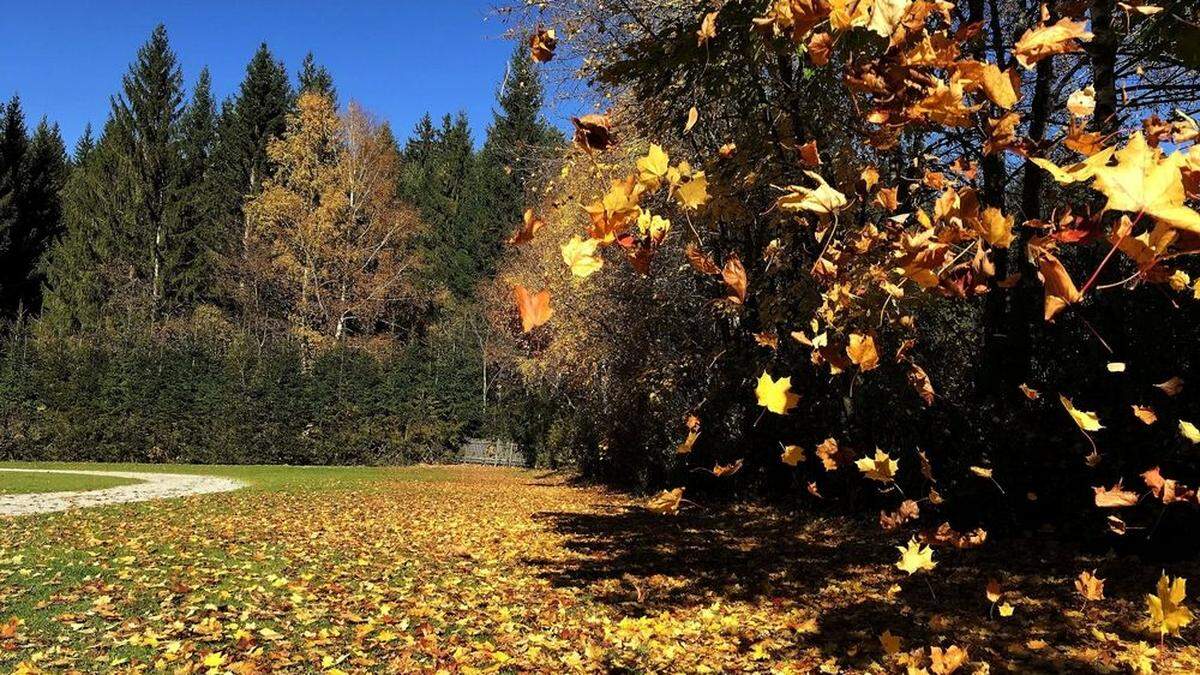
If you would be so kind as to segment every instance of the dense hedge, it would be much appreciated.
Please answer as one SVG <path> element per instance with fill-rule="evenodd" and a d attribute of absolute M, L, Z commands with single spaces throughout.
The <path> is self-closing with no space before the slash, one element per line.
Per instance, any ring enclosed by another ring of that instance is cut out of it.
<path fill-rule="evenodd" d="M 181 330 L 130 331 L 70 338 L 43 336 L 23 326 L 6 328 L 0 361 L 0 459 L 317 464 L 398 463 L 436 460 L 448 456 L 479 416 L 468 396 L 473 371 L 467 352 L 436 336 L 379 345 L 341 345 L 318 351 L 290 337 L 258 338 L 225 325 L 206 327 L 194 321 Z"/>

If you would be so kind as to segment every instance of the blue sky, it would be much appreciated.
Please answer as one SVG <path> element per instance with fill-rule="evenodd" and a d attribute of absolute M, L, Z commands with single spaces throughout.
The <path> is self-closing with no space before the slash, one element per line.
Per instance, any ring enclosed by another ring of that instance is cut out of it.
<path fill-rule="evenodd" d="M 283 59 L 292 77 L 309 49 L 332 73 L 342 101 L 352 98 L 391 123 L 399 139 L 404 139 L 426 109 L 437 117 L 463 109 L 469 115 L 478 145 L 490 121 L 494 95 L 513 45 L 502 37 L 505 26 L 490 10 L 498 2 L 481 0 L 362 0 L 348 4 L 332 0 L 158 0 L 76 0 L 71 2 L 15 0 L 5 8 L 5 21 L 0 27 L 0 98 L 19 93 L 31 125 L 43 115 L 59 123 L 69 148 L 89 121 L 98 129 L 107 115 L 110 96 L 119 90 L 121 76 L 156 24 L 164 22 L 190 88 L 203 65 L 210 68 L 218 101 L 237 89 L 248 61 L 260 42 L 266 41 L 277 58 Z M 550 120 L 561 125 L 562 112 L 549 111 Z"/>

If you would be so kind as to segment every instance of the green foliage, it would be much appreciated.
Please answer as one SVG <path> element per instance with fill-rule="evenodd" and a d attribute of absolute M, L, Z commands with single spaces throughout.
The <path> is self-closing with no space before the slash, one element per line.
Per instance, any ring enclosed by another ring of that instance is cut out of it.
<path fill-rule="evenodd" d="M 0 458 L 105 461 L 326 464 L 395 463 L 436 460 L 454 451 L 462 425 L 430 365 L 434 361 L 423 346 L 387 346 L 378 351 L 343 344 L 313 355 L 294 339 L 274 336 L 265 342 L 228 324 L 214 308 L 201 307 L 187 321 L 174 321 L 151 333 L 141 326 L 94 332 L 74 338 L 36 337 L 24 325 L 7 333 L 0 361 Z"/>

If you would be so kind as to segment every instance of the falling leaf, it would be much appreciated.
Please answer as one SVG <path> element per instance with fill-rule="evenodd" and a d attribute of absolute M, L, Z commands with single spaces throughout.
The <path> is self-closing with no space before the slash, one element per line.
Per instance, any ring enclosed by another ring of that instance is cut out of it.
<path fill-rule="evenodd" d="M 717 267 L 711 256 L 705 253 L 693 244 L 689 243 L 685 248 L 685 256 L 694 269 L 701 274 L 712 275 L 721 274 L 721 269 Z"/>
<path fill-rule="evenodd" d="M 575 125 L 574 143 L 588 154 L 598 151 L 605 151 L 612 144 L 611 121 L 607 114 L 589 114 L 581 117 L 573 117 L 571 122 Z"/>
<path fill-rule="evenodd" d="M 1075 580 L 1075 588 L 1085 600 L 1092 601 L 1096 601 L 1104 599 L 1104 586 L 1105 580 L 1095 576 L 1095 569 L 1092 572 L 1082 571 Z"/>
<path fill-rule="evenodd" d="M 879 358 L 873 337 L 869 335 L 854 333 L 849 336 L 849 343 L 846 349 L 847 354 L 852 363 L 859 366 L 863 372 L 872 370 L 878 366 Z"/>
<path fill-rule="evenodd" d="M 838 459 L 840 455 L 839 447 L 837 441 L 833 438 L 827 438 L 816 448 L 815 452 L 822 462 L 823 466 L 826 471 L 832 471 L 837 469 L 839 465 Z"/>
<path fill-rule="evenodd" d="M 682 503 L 684 490 L 683 486 L 672 490 L 665 490 L 647 502 L 646 508 L 654 512 L 666 515 L 674 515 L 678 513 Z"/>
<path fill-rule="evenodd" d="M 913 0 L 868 0 L 870 4 L 870 19 L 866 27 L 880 36 L 886 38 L 890 38 L 905 17 L 908 12 Z"/>
<path fill-rule="evenodd" d="M 1154 385 L 1168 396 L 1175 396 L 1182 392 L 1184 382 L 1182 378 L 1175 376 L 1161 383 Z"/>
<path fill-rule="evenodd" d="M 1172 581 L 1164 572 L 1157 583 L 1157 594 L 1146 594 L 1148 615 L 1147 630 L 1162 637 L 1169 636 L 1178 636 L 1180 629 L 1187 626 L 1193 618 L 1191 611 L 1182 605 L 1186 597 L 1186 579 L 1178 577 Z"/>
<path fill-rule="evenodd" d="M 677 446 L 676 453 L 681 455 L 690 453 L 699 436 L 699 431 L 691 430 L 685 440 Z"/>
<path fill-rule="evenodd" d="M 845 207 L 848 203 L 844 194 L 834 189 L 817 173 L 807 170 L 803 173 L 819 184 L 817 188 L 809 188 L 797 185 L 792 185 L 785 188 L 785 194 L 776 201 L 776 207 L 786 211 L 805 211 L 821 214 L 831 214 Z"/>
<path fill-rule="evenodd" d="M 925 370 L 915 363 L 910 363 L 910 367 L 907 377 L 909 382 L 914 388 L 926 406 L 932 405 L 935 397 L 935 393 L 930 380 Z"/>
<path fill-rule="evenodd" d="M 1044 302 L 1044 319 L 1049 322 L 1059 313 L 1069 305 L 1079 301 L 1082 297 L 1069 275 L 1059 260 L 1051 254 L 1043 253 L 1039 259 L 1039 273 L 1043 280 L 1045 297 Z"/>
<path fill-rule="evenodd" d="M 972 466 L 968 468 L 971 472 L 977 476 L 990 479 L 993 478 L 993 469 L 976 466 Z"/>
<path fill-rule="evenodd" d="M 1037 390 L 1033 389 L 1023 382 L 1019 387 L 1019 388 L 1025 397 L 1030 400 L 1036 400 L 1040 399 L 1040 394 Z"/>
<path fill-rule="evenodd" d="M 1000 617 L 1011 617 L 1014 612 L 1014 608 L 1010 603 L 1005 602 L 997 607 Z"/>
<path fill-rule="evenodd" d="M 748 282 L 745 269 L 739 258 L 735 256 L 730 256 L 721 271 L 722 278 L 728 291 L 727 298 L 734 303 L 743 304 L 746 298 Z"/>
<path fill-rule="evenodd" d="M 1093 87 L 1089 85 L 1083 89 L 1077 90 L 1068 97 L 1067 108 L 1069 112 L 1077 117 L 1084 118 L 1090 117 L 1093 113 L 1095 108 L 1095 92 Z"/>
<path fill-rule="evenodd" d="M 832 36 L 828 33 L 823 32 L 813 34 L 810 39 L 807 45 L 807 52 L 809 57 L 814 65 L 819 67 L 827 64 L 830 58 L 833 44 Z"/>
<path fill-rule="evenodd" d="M 800 462 L 805 459 L 805 455 L 804 451 L 800 446 L 794 445 L 785 446 L 781 455 L 781 461 L 786 464 L 795 467 Z"/>
<path fill-rule="evenodd" d="M 1106 366 L 1108 372 L 1115 373 L 1124 373 L 1126 370 L 1126 364 L 1122 362 L 1109 362 Z"/>
<path fill-rule="evenodd" d="M 1136 505 L 1139 500 L 1139 494 L 1130 491 L 1124 490 L 1119 480 L 1112 488 L 1094 487 L 1094 501 L 1096 506 L 1102 508 L 1121 508 Z"/>
<path fill-rule="evenodd" d="M 906 572 L 910 575 L 922 570 L 931 570 L 938 564 L 932 560 L 932 549 L 927 546 L 919 545 L 915 538 L 911 538 L 906 546 L 896 546 L 901 554 L 900 560 L 895 564 L 897 568 Z"/>
<path fill-rule="evenodd" d="M 697 108 L 694 106 L 689 109 L 686 122 L 683 130 L 685 134 L 690 132 L 697 122 L 699 118 L 699 113 Z"/>
<path fill-rule="evenodd" d="M 1137 213 L 1144 213 L 1178 228 L 1200 233 L 1200 214 L 1183 204 L 1187 196 L 1183 185 L 1181 167 L 1184 161 L 1179 151 L 1164 159 L 1160 148 L 1151 148 L 1139 130 L 1130 139 L 1125 147 L 1115 153 L 1117 165 L 1096 168 L 1094 188 L 1109 197 L 1104 209 Z"/>
<path fill-rule="evenodd" d="M 790 391 L 791 384 L 790 377 L 782 377 L 777 380 L 772 379 L 770 375 L 764 371 L 758 380 L 755 393 L 758 405 L 776 414 L 785 415 L 799 403 L 799 396 Z"/>
<path fill-rule="evenodd" d="M 1092 34 L 1086 31 L 1086 22 L 1078 22 L 1063 18 L 1053 25 L 1042 25 L 1026 30 L 1013 47 L 1012 53 L 1024 68 L 1029 69 L 1039 61 L 1052 55 L 1079 51 L 1083 49 L 1080 41 L 1086 42 L 1092 39 Z"/>
<path fill-rule="evenodd" d="M 717 477 L 722 477 L 732 475 L 738 472 L 742 467 L 745 459 L 739 459 L 728 465 L 715 464 L 712 470 L 713 475 Z"/>
<path fill-rule="evenodd" d="M 636 165 L 639 172 L 638 180 L 650 190 L 655 190 L 660 186 L 661 182 L 667 175 L 669 168 L 669 159 L 667 154 L 658 144 L 651 144 L 646 156 L 638 159 Z"/>
<path fill-rule="evenodd" d="M 524 332 L 528 333 L 537 327 L 545 324 L 552 316 L 554 312 L 550 305 L 550 294 L 548 288 L 532 295 L 521 285 L 515 285 L 514 290 L 515 300 L 517 304 Z"/>
<path fill-rule="evenodd" d="M 1158 420 L 1157 416 L 1153 409 L 1147 406 L 1135 405 L 1131 405 L 1133 414 L 1146 425 L 1152 425 Z"/>
<path fill-rule="evenodd" d="M 603 267 L 603 261 L 596 253 L 596 248 L 600 242 L 595 239 L 584 240 L 578 236 L 574 236 L 569 242 L 561 246 L 563 260 L 571 270 L 574 275 L 584 279 Z"/>
<path fill-rule="evenodd" d="M 995 579 L 989 579 L 985 591 L 985 595 L 989 602 L 994 604 L 1001 599 L 1001 588 L 999 582 Z"/>
<path fill-rule="evenodd" d="M 881 482 L 888 483 L 893 482 L 898 468 L 898 460 L 894 460 L 885 452 L 877 448 L 873 458 L 863 458 L 856 461 L 855 465 L 867 478 Z"/>
<path fill-rule="evenodd" d="M 819 154 L 817 143 L 814 139 L 796 148 L 802 163 L 808 166 L 813 167 L 818 166 L 822 164 Z"/>
<path fill-rule="evenodd" d="M 707 179 L 704 172 L 697 172 L 686 182 L 681 185 L 676 192 L 676 197 L 681 205 L 690 210 L 695 210 L 707 203 L 709 196 L 707 189 Z"/>
<path fill-rule="evenodd" d="M 557 40 L 554 28 L 547 29 L 539 25 L 536 30 L 531 34 L 529 39 L 530 49 L 530 54 L 533 61 L 542 63 L 549 62 L 553 57 L 557 44 Z"/>
<path fill-rule="evenodd" d="M 1181 419 L 1178 423 L 1178 427 L 1181 435 L 1193 444 L 1200 444 L 1200 429 L 1190 422 Z"/>
<path fill-rule="evenodd" d="M 1008 248 L 1014 238 L 1013 228 L 1014 216 L 1005 216 L 1001 210 L 994 207 L 988 207 L 983 211 L 980 223 L 980 232 L 983 237 L 990 245 L 1000 248 Z"/>
<path fill-rule="evenodd" d="M 1096 413 L 1083 411 L 1076 409 L 1070 399 L 1060 394 L 1060 402 L 1080 429 L 1086 432 L 1089 431 L 1094 432 L 1104 428 L 1100 423 Z"/>
<path fill-rule="evenodd" d="M 522 227 L 519 229 L 509 238 L 508 243 L 514 245 L 520 245 L 528 242 L 532 240 L 534 235 L 544 226 L 544 222 L 539 218 L 534 215 L 533 209 L 528 209 L 524 212 Z"/>
<path fill-rule="evenodd" d="M 703 45 L 716 36 L 717 26 L 716 20 L 719 12 L 715 11 L 705 14 L 697 31 L 698 45 Z"/>

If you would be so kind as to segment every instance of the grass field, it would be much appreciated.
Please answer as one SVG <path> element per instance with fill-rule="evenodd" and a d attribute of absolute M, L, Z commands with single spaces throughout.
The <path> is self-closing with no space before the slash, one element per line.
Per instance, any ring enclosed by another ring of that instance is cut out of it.
<path fill-rule="evenodd" d="M 232 493 L 0 520 L 0 672 L 347 672 L 900 672 L 929 662 L 909 651 L 958 645 L 968 652 L 963 672 L 1066 672 L 1124 671 L 1146 657 L 1160 672 L 1197 672 L 1196 627 L 1162 645 L 1144 633 L 1145 593 L 1152 590 L 1161 568 L 1109 556 L 1083 556 L 1046 541 L 1016 541 L 972 551 L 938 549 L 936 574 L 910 578 L 896 568 L 892 535 L 853 535 L 865 530 L 834 518 L 788 518 L 764 508 L 691 509 L 666 517 L 631 506 L 629 497 L 569 484 L 556 474 L 478 467 L 344 468 L 242 467 L 169 467 L 173 470 L 243 478 L 251 487 Z M 1108 579 L 1107 599 L 1084 604 L 1071 583 L 1082 569 L 1138 571 Z M 997 578 L 1014 615 L 1002 618 L 984 593 L 989 578 Z M 889 654 L 879 639 L 885 630 L 901 639 L 901 649 Z M 1168 570 L 1188 577 L 1195 565 Z M 119 467 L 163 471 L 165 467 Z"/>
<path fill-rule="evenodd" d="M 76 491 L 101 489 L 136 483 L 137 481 L 130 479 L 72 474 L 61 474 L 6 472 L 0 471 L 0 496 L 5 495 L 65 491 Z M 6 466 L 0 463 L 0 467 Z"/>

